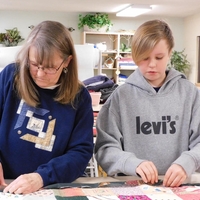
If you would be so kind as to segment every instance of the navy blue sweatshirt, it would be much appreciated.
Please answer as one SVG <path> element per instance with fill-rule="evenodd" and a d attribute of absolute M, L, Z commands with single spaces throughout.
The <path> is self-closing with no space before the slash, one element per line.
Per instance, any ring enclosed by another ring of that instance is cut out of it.
<path fill-rule="evenodd" d="M 92 132 L 93 122 L 93 113 L 91 103 L 91 98 L 86 88 L 83 86 L 76 98 L 76 110 L 70 105 L 64 105 L 54 101 L 53 98 L 56 94 L 57 88 L 50 90 L 37 87 L 40 99 L 40 106 L 36 108 L 31 107 L 18 97 L 13 89 L 13 84 L 15 69 L 15 65 L 10 63 L 0 74 L 0 162 L 2 163 L 4 174 L 4 178 L 9 179 L 14 179 L 22 174 L 36 172 L 40 174 L 43 180 L 44 186 L 55 183 L 62 182 L 71 182 L 82 175 L 92 155 L 93 149 L 93 136 Z"/>

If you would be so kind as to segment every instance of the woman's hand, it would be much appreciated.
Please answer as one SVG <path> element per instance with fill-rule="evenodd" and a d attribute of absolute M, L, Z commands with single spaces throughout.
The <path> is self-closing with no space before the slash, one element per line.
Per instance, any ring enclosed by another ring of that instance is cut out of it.
<path fill-rule="evenodd" d="M 38 190 L 43 187 L 43 181 L 41 177 L 38 173 L 31 173 L 27 174 L 21 175 L 7 186 L 3 191 L 3 192 L 7 192 L 17 194 L 26 194 L 37 191 Z"/>
<path fill-rule="evenodd" d="M 187 175 L 185 171 L 181 166 L 176 164 L 172 164 L 167 171 L 164 177 L 163 184 L 163 186 L 170 187 L 177 187 L 179 186 L 186 180 L 187 176 Z"/>
<path fill-rule="evenodd" d="M 136 172 L 142 179 L 145 183 L 149 183 L 153 184 L 157 182 L 158 182 L 158 174 L 157 169 L 153 163 L 154 162 L 149 161 L 145 161 L 143 162 L 136 168 Z"/>

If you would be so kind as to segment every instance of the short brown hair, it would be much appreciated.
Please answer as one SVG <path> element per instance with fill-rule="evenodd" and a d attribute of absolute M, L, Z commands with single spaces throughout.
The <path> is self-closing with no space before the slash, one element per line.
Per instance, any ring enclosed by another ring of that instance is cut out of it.
<path fill-rule="evenodd" d="M 134 61 L 136 64 L 145 58 L 153 49 L 158 42 L 163 39 L 166 40 L 168 46 L 169 52 L 173 49 L 174 45 L 174 40 L 172 32 L 168 24 L 165 22 L 161 20 L 151 20 L 142 24 L 136 31 L 132 39 L 132 47 L 131 45 L 132 53 L 132 57 Z"/>

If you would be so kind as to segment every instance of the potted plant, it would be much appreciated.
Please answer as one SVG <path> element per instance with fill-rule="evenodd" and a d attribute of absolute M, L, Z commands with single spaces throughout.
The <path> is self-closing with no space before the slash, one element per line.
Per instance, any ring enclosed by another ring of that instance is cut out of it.
<path fill-rule="evenodd" d="M 3 46 L 5 35 L 5 33 L 0 33 L 0 46 Z"/>
<path fill-rule="evenodd" d="M 4 38 L 2 42 L 5 46 L 17 46 L 19 42 L 23 41 L 25 39 L 21 37 L 20 33 L 16 27 L 12 29 L 6 29 L 6 33 L 4 34 Z"/>
<path fill-rule="evenodd" d="M 189 61 L 187 60 L 187 56 L 184 52 L 184 50 L 180 51 L 175 51 L 175 49 L 172 53 L 169 64 L 168 65 L 169 68 L 173 68 L 183 73 L 185 73 L 188 69 L 189 71 L 190 66 L 191 66 Z"/>
<path fill-rule="evenodd" d="M 108 14 L 102 13 L 95 13 L 93 14 L 87 14 L 84 16 L 80 14 L 79 17 L 78 29 L 84 28 L 84 26 L 89 26 L 87 27 L 94 30 L 92 31 L 98 31 L 103 27 L 105 27 L 105 31 L 109 31 L 113 24 L 112 25 L 110 18 L 109 20 Z"/>

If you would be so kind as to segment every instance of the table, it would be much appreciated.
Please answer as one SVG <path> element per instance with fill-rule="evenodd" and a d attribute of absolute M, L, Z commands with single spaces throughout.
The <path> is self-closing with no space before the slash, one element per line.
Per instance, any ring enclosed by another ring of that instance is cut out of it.
<path fill-rule="evenodd" d="M 135 176 L 115 176 L 113 177 L 81 177 L 74 181 L 76 183 L 93 183 L 108 182 L 112 182 L 133 180 L 140 180 L 140 178 Z M 188 177 L 184 183 L 200 183 L 200 173 L 194 173 L 189 179 Z M 159 176 L 159 179 L 163 179 L 163 176 Z"/>
<path fill-rule="evenodd" d="M 136 197 L 132 195 L 138 195 L 133 193 L 136 191 L 140 191 L 135 189 L 135 186 L 128 187 L 124 187 L 112 188 L 108 186 L 108 187 L 83 188 L 77 187 L 61 189 L 44 189 L 34 193 L 27 195 L 22 195 L 6 194 L 4 197 L 0 192 L 0 199 L 27 200 L 50 200 L 67 199 L 66 195 L 70 196 L 71 195 L 77 194 L 76 199 L 103 200 L 126 200 L 128 199 L 131 200 L 137 199 L 148 200 L 152 199 L 144 195 L 139 198 L 134 198 Z M 90 185 L 100 183 L 99 185 L 103 183 L 123 184 L 124 181 L 131 182 L 134 180 L 139 181 L 140 179 L 134 176 L 117 176 L 115 177 L 83 177 L 79 178 L 72 183 L 75 184 L 79 184 L 83 186 L 86 184 Z M 182 200 L 180 199 L 189 200 L 195 200 L 200 199 L 200 187 L 190 186 L 190 191 L 192 191 L 196 196 L 181 198 L 178 196 L 175 198 L 170 195 L 176 195 L 171 193 L 170 192 L 170 188 L 164 188 L 164 193 L 162 194 L 163 191 L 157 191 L 158 195 L 161 195 L 163 200 L 164 199 L 162 195 L 169 195 L 166 197 L 170 200 L 172 199 L 175 200 Z M 195 173 L 189 178 L 184 183 L 200 183 L 200 173 Z M 122 192 L 122 196 L 121 194 L 117 196 L 114 193 L 115 189 L 118 190 L 118 189 Z M 150 189 L 160 189 L 155 186 L 149 186 L 149 190 Z M 141 185 L 142 189 L 147 188 L 149 185 Z M 82 192 L 83 190 L 86 195 L 88 196 L 79 196 Z M 6 180 L 6 183 L 9 183 L 13 180 Z M 159 176 L 159 179 L 163 179 L 163 176 Z M 179 191 L 180 190 L 185 186 L 179 187 Z M 131 196 L 124 195 L 125 193 L 131 195 Z M 157 200 L 161 199 L 160 197 L 156 197 Z M 82 197 L 77 199 L 77 196 Z M 68 197 L 68 200 L 72 199 Z M 109 190 L 112 189 L 112 192 Z M 198 190 L 198 195 L 197 193 Z"/>

